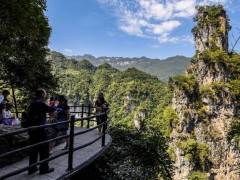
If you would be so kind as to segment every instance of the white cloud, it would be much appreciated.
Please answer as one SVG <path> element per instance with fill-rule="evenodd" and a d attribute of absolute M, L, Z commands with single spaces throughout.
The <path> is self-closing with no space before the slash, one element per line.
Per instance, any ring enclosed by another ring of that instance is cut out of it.
<path fill-rule="evenodd" d="M 166 43 L 168 42 L 175 43 L 179 41 L 191 42 L 189 37 L 184 36 L 180 37 L 174 37 L 171 33 L 179 27 L 184 19 L 188 19 L 193 17 L 196 12 L 195 7 L 196 5 L 211 4 L 225 4 L 230 2 L 232 0 L 98 0 L 99 3 L 107 5 L 113 8 L 119 18 L 119 29 L 128 34 L 141 37 L 145 37 L 155 39 L 160 43 Z"/>
<path fill-rule="evenodd" d="M 68 48 L 65 48 L 63 51 L 64 54 L 69 55 L 73 55 L 73 50 Z"/>
<path fill-rule="evenodd" d="M 174 29 L 181 25 L 182 24 L 178 21 L 174 20 L 169 20 L 171 21 L 165 21 L 159 24 L 149 24 L 150 29 L 153 34 L 158 35 L 164 34 L 170 32 Z"/>

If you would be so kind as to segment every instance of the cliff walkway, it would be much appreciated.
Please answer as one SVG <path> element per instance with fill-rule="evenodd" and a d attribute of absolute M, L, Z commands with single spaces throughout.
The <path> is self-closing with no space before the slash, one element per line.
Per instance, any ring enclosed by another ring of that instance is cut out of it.
<path fill-rule="evenodd" d="M 106 149 L 110 146 L 111 142 L 111 137 L 106 133 L 108 121 L 102 123 L 98 125 L 95 125 L 96 117 L 105 115 L 104 113 L 100 114 L 96 114 L 92 113 L 94 107 L 89 106 L 85 107 L 84 105 L 76 107 L 71 107 L 75 110 L 71 111 L 72 115 L 71 120 L 63 122 L 49 124 L 27 128 L 20 128 L 16 131 L 0 134 L 0 142 L 3 138 L 5 139 L 22 134 L 26 133 L 34 129 L 53 127 L 60 124 L 64 124 L 68 123 L 70 128 L 68 135 L 61 135 L 55 138 L 32 145 L 27 144 L 18 148 L 14 148 L 13 150 L 1 153 L 0 154 L 0 164 L 5 158 L 5 160 L 15 155 L 25 154 L 33 148 L 46 143 L 60 141 L 65 138 L 69 138 L 69 148 L 63 151 L 64 143 L 59 143 L 53 150 L 53 152 L 49 158 L 39 162 L 31 166 L 40 164 L 47 161 L 49 162 L 49 166 L 54 168 L 56 170 L 53 172 L 48 174 L 40 175 L 37 173 L 28 176 L 28 170 L 30 167 L 28 163 L 28 156 L 23 157 L 17 162 L 0 167 L 0 180 L 6 179 L 37 180 L 45 180 L 66 179 L 70 178 L 77 173 L 83 168 L 88 165 L 104 153 Z M 102 133 L 98 132 L 98 127 L 102 127 Z"/>

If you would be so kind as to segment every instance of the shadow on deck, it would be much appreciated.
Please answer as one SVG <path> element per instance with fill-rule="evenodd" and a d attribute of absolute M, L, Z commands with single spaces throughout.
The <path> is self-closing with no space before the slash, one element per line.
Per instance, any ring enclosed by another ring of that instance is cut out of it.
<path fill-rule="evenodd" d="M 2 168 L 0 168 L 0 180 L 7 179 L 30 180 L 44 180 L 67 179 L 71 177 L 77 173 L 104 153 L 104 152 L 110 145 L 112 140 L 110 135 L 106 134 L 107 127 L 108 123 L 107 116 L 106 112 L 96 114 L 92 112 L 95 107 L 87 106 L 87 111 L 85 111 L 85 106 L 81 104 L 80 108 L 80 112 L 76 111 L 76 107 L 75 106 L 70 120 L 54 123 L 37 126 L 33 126 L 28 128 L 23 128 L 12 132 L 0 134 L 0 138 L 2 138 L 6 140 L 10 137 L 38 129 L 44 128 L 53 127 L 63 124 L 69 124 L 69 131 L 68 135 L 64 135 L 51 139 L 37 143 L 38 144 L 29 145 L 8 151 L 0 154 L 0 161 L 4 158 L 8 158 L 12 156 L 23 152 L 27 150 L 31 150 L 33 148 L 37 148 L 43 144 L 53 142 L 65 138 L 69 137 L 69 148 L 65 150 L 62 150 L 65 145 L 63 143 L 55 148 L 52 155 L 47 159 L 41 161 L 29 166 L 28 161 L 28 157 L 21 160 L 13 164 L 5 166 Z M 44 175 L 39 175 L 38 172 L 32 175 L 27 174 L 29 168 L 47 161 L 49 161 L 49 166 L 54 168 L 56 170 L 54 172 Z M 105 119 L 102 123 L 96 126 L 90 127 L 90 122 L 95 123 L 98 116 L 99 118 L 104 117 Z M 85 120 L 87 124 L 87 128 L 83 128 Z M 101 133 L 96 130 L 99 128 L 103 129 Z M 80 124 L 81 128 L 75 126 L 76 124 Z"/>
<path fill-rule="evenodd" d="M 105 150 L 110 146 L 111 142 L 111 137 L 107 134 L 106 133 L 105 140 L 105 146 L 102 146 L 102 140 L 101 138 L 94 143 L 84 148 L 74 152 L 73 157 L 73 167 L 72 176 L 80 170 L 88 165 L 104 153 Z M 6 179 L 12 180 L 16 179 L 21 180 L 47 180 L 64 179 L 64 175 L 67 171 L 68 167 L 68 154 L 67 154 L 58 158 L 51 161 L 50 160 L 49 166 L 55 168 L 55 171 L 51 173 L 44 175 L 39 175 L 38 172 L 32 175 L 28 175 L 26 171 L 20 174 L 14 176 Z M 102 135 L 96 130 L 94 130 L 81 135 L 75 137 L 74 140 L 74 147 L 78 147 L 82 145 L 86 144 L 96 139 Z M 8 173 L 19 169 L 28 165 L 28 157 L 14 164 L 6 166 L 5 167 L 0 169 L 0 177 Z M 54 148 L 52 156 L 56 155 L 62 152 L 62 150 L 65 144 L 61 144 Z M 77 133 L 86 130 L 85 128 L 79 128 L 75 127 L 75 132 Z"/>

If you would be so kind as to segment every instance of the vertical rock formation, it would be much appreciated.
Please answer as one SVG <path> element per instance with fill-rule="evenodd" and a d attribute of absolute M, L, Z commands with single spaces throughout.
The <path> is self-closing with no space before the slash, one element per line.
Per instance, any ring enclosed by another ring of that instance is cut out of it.
<path fill-rule="evenodd" d="M 206 6 L 200 6 L 202 7 L 198 7 L 198 13 L 195 18 L 196 24 L 195 29 L 194 27 L 192 31 L 195 39 L 196 47 L 197 52 L 200 53 L 204 52 L 207 49 L 218 48 L 225 51 L 228 51 L 228 32 L 230 27 L 229 25 L 228 18 L 224 9 L 219 6 L 212 7 Z M 211 13 L 209 10 L 211 7 Z"/>
<path fill-rule="evenodd" d="M 198 13 L 195 18 L 196 22 L 196 26 L 193 30 L 196 46 L 196 54 L 192 62 L 185 75 L 171 78 L 170 83 L 173 89 L 174 93 L 172 105 L 178 116 L 178 121 L 173 130 L 171 136 L 172 142 L 171 147 L 175 149 L 175 163 L 176 169 L 174 179 L 179 180 L 190 179 L 194 177 L 198 177 L 203 179 L 230 180 L 240 179 L 240 176 L 238 171 L 240 163 L 240 154 L 234 143 L 229 143 L 227 136 L 233 122 L 237 121 L 239 108 L 239 91 L 235 90 L 239 88 L 239 83 L 240 71 L 238 67 L 240 64 L 240 56 L 236 54 L 228 54 L 228 32 L 230 28 L 228 18 L 224 9 L 222 6 L 205 6 L 198 8 Z"/>

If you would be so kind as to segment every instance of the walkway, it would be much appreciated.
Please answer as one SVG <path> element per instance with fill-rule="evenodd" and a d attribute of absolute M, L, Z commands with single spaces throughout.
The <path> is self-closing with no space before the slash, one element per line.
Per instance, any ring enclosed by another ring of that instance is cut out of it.
<path fill-rule="evenodd" d="M 96 142 L 95 143 L 84 148 L 80 150 L 74 152 L 73 161 L 73 167 L 78 169 L 79 170 L 91 163 L 93 161 L 101 155 L 102 155 L 105 150 L 110 146 L 112 140 L 110 136 L 106 133 L 106 146 L 102 147 L 101 142 L 101 138 Z M 27 175 L 27 172 L 8 178 L 10 180 L 49 180 L 61 179 L 61 175 L 62 177 L 66 172 L 66 170 L 68 166 L 68 155 L 64 155 L 54 160 L 49 163 L 50 167 L 56 168 L 54 169 L 56 170 L 52 173 L 44 175 L 39 175 L 38 172 L 32 175 Z M 85 134 L 84 134 L 74 137 L 74 147 L 78 147 L 79 146 L 87 143 L 95 139 L 100 136 L 100 135 L 96 129 Z M 28 158 L 26 158 L 21 161 L 11 165 L 5 167 L 0 169 L 0 176 L 1 176 L 10 172 L 24 167 L 28 165 Z M 64 145 L 65 144 L 61 144 L 54 149 L 53 155 L 55 155 L 62 152 Z M 87 130 L 83 128 L 79 128 L 75 127 L 75 133 L 85 130 Z"/>

